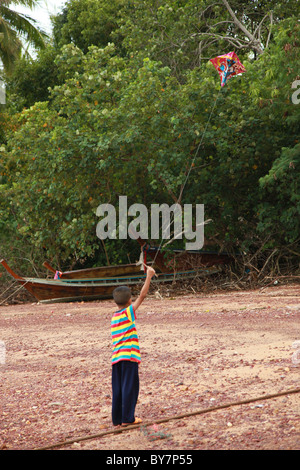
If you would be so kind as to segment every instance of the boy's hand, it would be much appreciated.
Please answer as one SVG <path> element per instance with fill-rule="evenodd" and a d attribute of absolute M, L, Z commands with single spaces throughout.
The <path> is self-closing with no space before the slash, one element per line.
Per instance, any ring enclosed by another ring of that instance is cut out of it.
<path fill-rule="evenodd" d="M 152 278 L 155 274 L 156 276 L 156 273 L 154 269 L 152 267 L 148 266 L 147 265 L 147 270 L 146 274 L 148 278 L 149 277 Z"/>

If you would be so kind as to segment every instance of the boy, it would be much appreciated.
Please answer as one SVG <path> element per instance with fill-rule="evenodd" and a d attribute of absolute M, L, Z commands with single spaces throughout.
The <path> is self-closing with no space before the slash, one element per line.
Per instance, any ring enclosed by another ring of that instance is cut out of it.
<path fill-rule="evenodd" d="M 147 295 L 149 288 L 151 279 L 155 273 L 153 268 L 147 266 L 146 280 L 137 299 L 132 304 L 130 288 L 124 286 L 120 286 L 113 291 L 113 298 L 118 307 L 118 311 L 113 314 L 111 322 L 111 332 L 113 345 L 112 366 L 112 416 L 113 426 L 121 425 L 126 426 L 132 424 L 137 424 L 143 421 L 139 418 L 135 417 L 135 409 L 139 392 L 139 383 L 138 366 L 141 361 L 138 336 L 135 325 L 136 311 Z"/>

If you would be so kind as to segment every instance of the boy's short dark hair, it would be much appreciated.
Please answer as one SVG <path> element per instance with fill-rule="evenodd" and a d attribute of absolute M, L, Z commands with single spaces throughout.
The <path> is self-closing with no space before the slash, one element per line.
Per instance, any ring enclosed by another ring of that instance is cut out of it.
<path fill-rule="evenodd" d="M 125 286 L 120 286 L 113 290 L 113 298 L 117 305 L 123 306 L 121 305 L 126 305 L 129 300 L 130 300 L 131 296 L 131 291 L 129 287 Z"/>

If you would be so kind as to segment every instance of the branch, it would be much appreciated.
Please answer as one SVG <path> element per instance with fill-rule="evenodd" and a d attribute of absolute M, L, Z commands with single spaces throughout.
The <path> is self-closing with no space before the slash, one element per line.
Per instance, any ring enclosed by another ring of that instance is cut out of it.
<path fill-rule="evenodd" d="M 253 44 L 255 49 L 259 54 L 263 53 L 263 51 L 258 40 L 255 39 L 255 36 L 250 33 L 247 29 L 238 19 L 232 9 L 227 0 L 222 0 L 223 3 L 232 18 L 235 25 L 249 38 L 251 44 L 252 42 Z"/>
<path fill-rule="evenodd" d="M 270 15 L 270 29 L 268 35 L 268 36 L 266 43 L 265 48 L 266 50 L 269 44 L 272 28 L 273 22 L 273 13 L 271 10 Z"/>
<path fill-rule="evenodd" d="M 223 20 L 225 21 L 220 21 L 220 22 L 213 24 L 215 25 L 209 26 L 208 24 L 208 28 L 211 29 L 212 29 L 217 26 L 221 24 L 228 23 L 230 23 L 231 25 L 232 21 Z"/>
<path fill-rule="evenodd" d="M 256 28 L 253 34 L 254 38 L 257 32 L 259 33 L 259 37 L 260 37 L 260 33 L 261 27 L 264 21 L 267 17 L 270 17 L 270 21 L 272 25 L 273 17 L 272 10 L 271 13 L 266 14 L 260 22 L 258 26 Z"/>
<path fill-rule="evenodd" d="M 244 46 L 237 38 L 235 38 L 228 36 L 224 36 L 213 33 L 202 33 L 202 35 L 211 36 L 215 38 L 219 38 L 227 41 L 235 47 L 239 49 L 245 48 L 249 47 L 250 42 L 245 42 Z"/>

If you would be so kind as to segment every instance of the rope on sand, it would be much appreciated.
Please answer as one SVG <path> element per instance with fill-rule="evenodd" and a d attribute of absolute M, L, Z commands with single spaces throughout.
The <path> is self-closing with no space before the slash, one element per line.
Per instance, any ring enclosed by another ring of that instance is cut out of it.
<path fill-rule="evenodd" d="M 173 420 L 182 419 L 188 417 L 207 413 L 234 406 L 252 403 L 258 401 L 265 400 L 286 395 L 295 394 L 300 392 L 300 388 L 285 391 L 249 399 L 233 402 L 204 409 L 164 418 L 150 422 L 146 423 L 120 427 L 116 429 L 102 432 L 97 434 L 92 435 L 88 435 L 67 440 L 59 442 L 44 447 L 33 449 L 36 450 L 46 450 L 71 444 L 86 440 L 90 440 L 113 434 L 117 434 L 139 428 L 142 426 L 146 427 L 151 425 L 164 423 Z"/>

